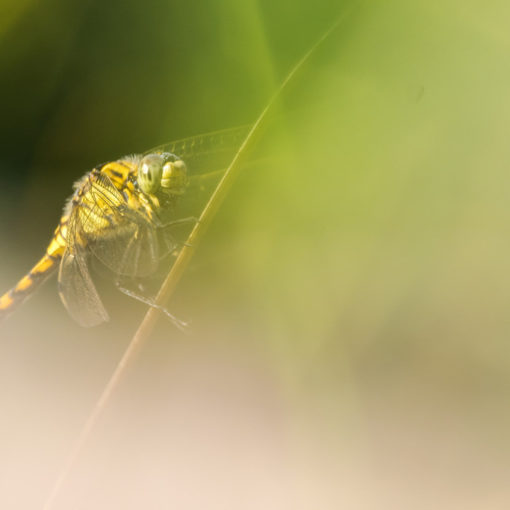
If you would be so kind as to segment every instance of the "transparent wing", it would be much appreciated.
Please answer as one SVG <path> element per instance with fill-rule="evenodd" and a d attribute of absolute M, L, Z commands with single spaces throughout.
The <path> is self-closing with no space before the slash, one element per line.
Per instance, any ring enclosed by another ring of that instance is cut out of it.
<path fill-rule="evenodd" d="M 181 158 L 186 164 L 191 175 L 199 174 L 205 172 L 209 172 L 223 168 L 227 166 L 235 153 L 246 137 L 252 126 L 250 124 L 237 127 L 218 131 L 182 139 L 158 146 L 145 153 L 153 153 L 170 152 Z"/>
<path fill-rule="evenodd" d="M 156 269 L 160 258 L 168 248 L 164 245 L 161 250 L 156 229 L 152 221 L 142 212 L 129 208 L 123 196 L 106 175 L 100 173 L 88 186 L 84 191 L 85 199 L 76 208 L 83 208 L 77 215 L 77 228 L 74 234 L 85 241 L 88 248 L 98 259 L 115 273 L 128 276 L 146 276 L 153 273 Z"/>
<path fill-rule="evenodd" d="M 61 262 L 58 276 L 59 292 L 62 301 L 71 317 L 81 325 L 87 327 L 95 326 L 110 319 L 102 303 L 88 271 L 86 256 L 79 245 L 76 243 L 71 243 L 65 251 Z M 72 215 L 68 225 L 68 231 L 75 231 L 76 227 L 76 215 Z"/>
<path fill-rule="evenodd" d="M 182 159 L 186 164 L 188 176 L 188 185 L 183 196 L 179 197 L 175 204 L 166 210 L 161 212 L 164 222 L 186 218 L 198 218 L 211 194 L 227 168 L 252 126 L 247 124 L 238 127 L 212 132 L 183 139 L 164 144 L 149 150 L 144 154 L 153 153 L 170 152 Z M 182 224 L 174 229 L 168 230 L 172 233 L 171 240 L 177 238 L 183 243 L 186 238 L 186 234 L 194 223 L 190 222 L 186 225 Z"/>

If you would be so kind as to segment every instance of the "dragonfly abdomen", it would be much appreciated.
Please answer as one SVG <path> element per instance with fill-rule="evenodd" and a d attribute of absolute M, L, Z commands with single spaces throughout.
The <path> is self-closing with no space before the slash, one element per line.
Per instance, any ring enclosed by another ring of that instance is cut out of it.
<path fill-rule="evenodd" d="M 4 318 L 12 312 L 32 295 L 36 289 L 44 283 L 48 277 L 52 275 L 58 267 L 64 253 L 65 245 L 62 235 L 62 229 L 66 227 L 64 218 L 56 231 L 54 236 L 44 255 L 30 271 L 12 288 L 0 297 L 0 320 Z"/>

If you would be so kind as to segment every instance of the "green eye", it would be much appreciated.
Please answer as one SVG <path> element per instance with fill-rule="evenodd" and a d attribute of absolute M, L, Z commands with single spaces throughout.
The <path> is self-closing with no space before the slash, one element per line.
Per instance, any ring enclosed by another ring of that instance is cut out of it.
<path fill-rule="evenodd" d="M 140 163 L 138 174 L 138 183 L 142 191 L 149 194 L 155 193 L 160 188 L 163 171 L 163 164 L 164 160 L 163 157 L 157 154 L 151 154 L 144 157 Z"/>

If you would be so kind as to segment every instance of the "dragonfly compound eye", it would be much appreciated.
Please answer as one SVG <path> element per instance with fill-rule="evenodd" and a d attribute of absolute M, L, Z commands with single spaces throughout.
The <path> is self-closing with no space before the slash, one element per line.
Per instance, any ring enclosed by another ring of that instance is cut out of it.
<path fill-rule="evenodd" d="M 162 156 L 157 154 L 149 154 L 141 160 L 138 172 L 138 183 L 142 191 L 146 193 L 155 193 L 160 188 L 163 174 L 163 164 L 164 160 Z"/>
<path fill-rule="evenodd" d="M 174 195 L 181 195 L 184 193 L 187 183 L 187 171 L 185 163 L 182 160 L 178 159 L 174 161 L 167 161 L 163 167 L 163 173 L 161 183 L 162 189 L 167 193 Z"/>

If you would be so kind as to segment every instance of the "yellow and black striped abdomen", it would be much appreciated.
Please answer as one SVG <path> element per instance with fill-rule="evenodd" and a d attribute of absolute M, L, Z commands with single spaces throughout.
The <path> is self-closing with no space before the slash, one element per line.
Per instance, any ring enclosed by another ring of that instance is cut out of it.
<path fill-rule="evenodd" d="M 29 272 L 10 290 L 0 297 L 0 320 L 4 318 L 12 312 L 19 306 L 57 269 L 65 249 L 65 242 L 63 236 L 63 232 L 65 232 L 67 218 L 63 218 L 52 239 L 47 249 L 45 254 Z"/>

